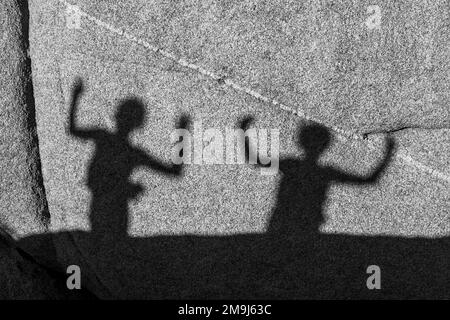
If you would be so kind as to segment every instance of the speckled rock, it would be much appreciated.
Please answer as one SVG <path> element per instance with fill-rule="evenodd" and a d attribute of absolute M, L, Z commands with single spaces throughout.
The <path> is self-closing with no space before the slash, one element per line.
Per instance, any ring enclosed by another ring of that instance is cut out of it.
<path fill-rule="evenodd" d="M 31 39 L 38 128 L 44 179 L 51 218 L 52 236 L 61 266 L 79 264 L 88 288 L 103 298 L 238 298 L 311 298 L 450 297 L 449 290 L 443 285 L 449 280 L 449 174 L 444 153 L 437 152 L 448 147 L 448 130 L 440 130 L 436 133 L 396 132 L 398 148 L 379 180 L 364 184 L 330 184 L 320 200 L 320 216 L 288 217 L 280 224 L 298 226 L 299 221 L 308 222 L 292 234 L 270 231 L 275 211 L 290 203 L 278 203 L 283 174 L 264 175 L 254 165 L 187 163 L 179 177 L 171 166 L 173 143 L 171 136 L 181 114 L 190 114 L 192 134 L 200 128 L 216 128 L 223 134 L 247 114 L 254 117 L 253 128 L 279 130 L 280 158 L 302 159 L 306 152 L 297 146 L 296 131 L 311 124 L 304 118 L 314 118 L 344 133 L 333 132 L 334 139 L 319 163 L 361 177 L 368 176 L 383 158 L 385 148 L 384 135 L 370 133 L 365 140 L 346 136 L 347 131 L 376 132 L 410 126 L 447 127 L 444 81 L 427 82 L 443 100 L 421 105 L 424 117 L 409 109 L 406 80 L 419 75 L 405 66 L 409 57 L 408 36 L 398 35 L 404 21 L 408 21 L 415 8 L 399 20 L 388 19 L 377 37 L 360 25 L 366 18 L 364 5 L 354 17 L 348 3 L 309 11 L 312 4 L 305 4 L 303 10 L 265 2 L 222 2 L 209 6 L 163 2 L 151 5 L 146 2 L 76 2 L 85 13 L 77 20 L 62 1 L 31 1 Z M 120 111 L 126 105 L 147 110 L 144 123 L 123 140 Z M 298 14 L 299 31 L 313 38 L 279 36 L 277 16 L 283 13 Z M 368 291 L 365 285 L 367 265 L 379 264 L 386 276 L 386 291 Z M 302 117 L 266 101 L 265 97 L 276 98 L 287 106 L 305 108 Z M 381 75 L 372 86 L 360 78 L 370 66 Z M 360 28 L 358 41 L 339 27 L 339 23 Z M 348 50 L 368 50 L 364 59 L 342 47 L 347 37 L 354 42 Z M 380 51 L 359 42 L 370 42 L 372 36 L 389 48 Z M 392 91 L 375 93 L 367 104 L 360 102 L 371 91 L 391 87 Z M 386 17 L 404 12 L 402 8 L 387 5 Z M 318 39 L 318 54 L 301 51 Z M 343 105 L 353 108 L 355 117 L 336 112 Z M 443 40 L 429 46 L 438 59 Z M 70 116 L 74 97 L 78 91 L 78 103 L 70 126 Z M 444 65 L 432 60 L 438 70 L 433 75 L 445 75 Z M 445 18 L 436 1 L 437 24 Z M 147 161 L 139 162 L 122 150 L 128 150 Z M 83 80 L 84 90 L 74 85 L 78 76 Z M 420 154 L 420 141 L 430 145 Z M 391 37 L 400 44 L 382 43 Z M 36 236 L 24 239 L 24 243 L 40 239 Z M 342 18 L 341 11 L 349 11 L 348 19 Z M 159 164 L 149 160 L 143 154 L 151 155 Z M 414 35 L 418 32 L 404 29 L 404 33 Z M 378 58 L 382 67 L 374 63 Z"/>
<path fill-rule="evenodd" d="M 16 237 L 24 236 L 33 233 L 39 233 L 45 231 L 49 221 L 40 169 L 38 145 L 35 124 L 33 95 L 31 83 L 30 62 L 27 54 L 28 34 L 28 15 L 26 7 L 23 2 L 6 0 L 0 3 L 0 49 L 2 53 L 0 59 L 0 200 L 0 225 Z"/>

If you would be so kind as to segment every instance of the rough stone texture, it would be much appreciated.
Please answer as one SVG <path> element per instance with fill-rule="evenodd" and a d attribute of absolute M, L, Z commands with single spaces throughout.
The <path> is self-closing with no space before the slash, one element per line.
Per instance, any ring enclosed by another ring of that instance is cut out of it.
<path fill-rule="evenodd" d="M 27 55 L 28 31 L 28 13 L 22 1 L 7 0 L 0 3 L 0 49 L 2 53 L 0 59 L 0 204 L 0 225 L 16 237 L 45 231 L 49 218 L 47 210 L 40 169 L 38 145 L 36 133 L 30 74 L 30 63 Z"/>
<path fill-rule="evenodd" d="M 144 100 L 147 110 L 146 125 L 132 134 L 132 142 L 163 162 L 170 163 L 171 148 L 170 135 L 181 113 L 189 113 L 195 126 L 201 120 L 205 129 L 233 127 L 243 115 L 253 114 L 256 127 L 280 129 L 280 156 L 303 157 L 296 145 L 295 132 L 307 124 L 305 120 L 230 87 L 228 79 L 233 79 L 270 97 L 303 109 L 307 115 L 348 131 L 375 132 L 407 126 L 448 127 L 448 62 L 445 25 L 447 2 L 434 2 L 422 8 L 387 2 L 381 34 L 376 36 L 359 26 L 365 19 L 365 6 L 338 3 L 330 7 L 300 8 L 295 23 L 300 23 L 291 38 L 278 36 L 283 14 L 296 12 L 293 4 L 289 7 L 261 2 L 222 2 L 224 7 L 170 3 L 124 2 L 120 4 L 77 2 L 85 11 L 114 26 L 130 29 L 137 36 L 223 75 L 219 81 L 176 62 L 102 26 L 83 16 L 80 30 L 67 28 L 64 5 L 57 1 L 31 1 L 31 39 L 38 128 L 45 186 L 51 214 L 51 229 L 54 234 L 23 239 L 23 244 L 47 237 L 54 241 L 61 266 L 80 264 L 87 287 L 101 297 L 139 298 L 272 297 L 329 297 L 340 298 L 363 297 L 450 297 L 446 284 L 449 279 L 449 177 L 447 153 L 449 147 L 448 130 L 424 131 L 397 131 L 398 151 L 377 185 L 331 185 L 323 211 L 325 222 L 321 229 L 299 234 L 302 239 L 286 240 L 286 234 L 266 235 L 281 176 L 262 176 L 257 168 L 247 165 L 185 165 L 183 177 L 169 177 L 153 170 L 138 168 L 133 171 L 131 180 L 144 186 L 145 192 L 130 203 L 126 238 L 108 229 L 115 213 L 104 217 L 105 231 L 91 230 L 89 211 L 94 199 L 90 192 L 88 175 L 94 144 L 70 136 L 68 129 L 69 108 L 75 78 L 80 76 L 86 83 L 76 116 L 77 127 L 116 130 L 115 112 L 122 99 L 133 95 Z M 367 140 L 336 138 L 323 158 L 323 163 L 360 175 L 369 173 L 383 156 L 384 144 L 380 135 L 369 135 Z M 419 71 L 408 66 L 415 63 L 422 69 L 421 58 L 410 62 L 414 44 L 427 38 L 421 34 L 432 28 L 439 29 L 430 45 L 432 70 Z M 376 293 L 365 288 L 365 267 L 371 264 L 380 264 L 384 269 L 386 290 Z M 101 200 L 111 203 L 122 196 L 112 185 L 110 198 Z M 305 53 L 315 39 L 319 53 Z M 428 93 L 437 95 L 433 103 L 423 102 Z M 349 8 L 358 12 L 358 16 L 340 14 Z M 110 161 L 112 168 L 118 160 L 112 153 Z M 378 76 L 364 78 L 369 69 Z M 294 36 L 301 31 L 311 39 Z M 377 50 L 374 41 L 387 48 Z M 417 102 L 411 109 L 410 98 Z M 426 22 L 425 30 L 418 21 Z"/>

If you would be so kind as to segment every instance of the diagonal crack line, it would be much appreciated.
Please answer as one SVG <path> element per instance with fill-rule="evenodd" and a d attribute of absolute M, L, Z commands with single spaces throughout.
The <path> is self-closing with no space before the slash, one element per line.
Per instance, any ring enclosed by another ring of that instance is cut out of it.
<path fill-rule="evenodd" d="M 76 7 L 80 15 L 83 16 L 94 23 L 98 26 L 107 30 L 119 36 L 124 37 L 129 40 L 169 59 L 181 66 L 187 68 L 203 75 L 217 81 L 222 80 L 225 85 L 241 93 L 245 93 L 262 102 L 270 104 L 278 108 L 293 114 L 304 119 L 325 125 L 337 133 L 341 137 L 346 139 L 364 141 L 364 135 L 360 135 L 354 132 L 347 131 L 341 128 L 324 123 L 319 119 L 309 116 L 302 110 L 293 108 L 278 101 L 265 96 L 254 90 L 240 85 L 231 79 L 224 79 L 219 75 L 196 64 L 191 63 L 185 59 L 178 57 L 172 53 L 164 49 L 154 45 L 142 39 L 138 38 L 124 30 L 116 27 L 93 16 L 65 0 L 57 0 L 62 4 L 68 7 Z M 408 153 L 400 152 L 394 156 L 410 166 L 431 176 L 440 180 L 450 183 L 450 176 L 445 173 L 441 172 L 414 159 Z M 366 141 L 369 149 L 374 150 L 376 146 L 370 141 Z"/>

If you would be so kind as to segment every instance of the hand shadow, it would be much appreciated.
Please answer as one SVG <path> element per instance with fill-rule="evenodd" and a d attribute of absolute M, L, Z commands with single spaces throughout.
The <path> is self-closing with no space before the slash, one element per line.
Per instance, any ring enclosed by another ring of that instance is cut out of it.
<path fill-rule="evenodd" d="M 372 173 L 366 176 L 360 176 L 345 172 L 339 169 L 328 166 L 323 166 L 319 164 L 320 157 L 326 150 L 332 139 L 330 131 L 323 125 L 313 123 L 299 129 L 297 140 L 298 147 L 303 150 L 305 155 L 303 159 L 293 158 L 280 159 L 279 166 L 282 176 L 278 190 L 277 201 L 268 225 L 268 234 L 284 235 L 295 238 L 299 233 L 303 233 L 302 238 L 307 234 L 311 235 L 318 234 L 320 226 L 325 222 L 323 208 L 329 188 L 332 183 L 342 183 L 359 185 L 376 183 L 392 158 L 395 142 L 389 135 L 386 139 L 386 149 L 384 157 Z M 245 117 L 237 125 L 242 129 L 246 131 L 254 120 L 250 117 Z M 250 153 L 256 153 L 256 148 L 250 144 L 246 138 L 246 160 Z M 263 166 L 259 161 L 258 166 Z"/>

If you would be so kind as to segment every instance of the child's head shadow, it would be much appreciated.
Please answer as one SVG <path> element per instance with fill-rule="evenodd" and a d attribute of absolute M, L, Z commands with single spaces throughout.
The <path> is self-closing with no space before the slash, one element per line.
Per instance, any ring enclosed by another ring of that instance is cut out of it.
<path fill-rule="evenodd" d="M 320 156 L 328 147 L 332 141 L 332 136 L 328 128 L 320 124 L 313 123 L 303 127 L 299 128 L 297 138 L 297 145 L 302 149 L 303 149 L 306 155 L 306 158 L 313 160 L 317 160 Z"/>
<path fill-rule="evenodd" d="M 121 135 L 126 136 L 134 130 L 143 127 L 144 123 L 145 123 L 146 111 L 144 103 L 138 98 L 128 98 L 120 103 L 117 109 L 115 116 L 117 128 L 117 132 Z"/>

